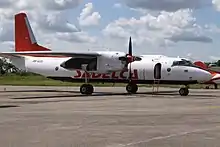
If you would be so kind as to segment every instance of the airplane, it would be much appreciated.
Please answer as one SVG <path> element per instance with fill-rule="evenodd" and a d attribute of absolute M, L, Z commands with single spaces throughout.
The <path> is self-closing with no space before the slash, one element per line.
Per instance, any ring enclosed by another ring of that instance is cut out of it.
<path fill-rule="evenodd" d="M 11 60 L 12 64 L 18 68 L 29 72 L 36 73 L 51 79 L 72 82 L 85 82 L 80 87 L 81 94 L 90 95 L 94 92 L 94 86 L 90 83 L 97 82 L 127 83 L 126 89 L 128 93 L 135 94 L 138 90 L 138 84 L 154 84 L 155 82 L 159 82 L 159 84 L 175 84 L 184 85 L 186 86 L 179 89 L 179 94 L 186 97 L 189 93 L 189 85 L 192 84 L 202 83 L 211 79 L 211 74 L 207 71 L 197 67 L 189 60 L 182 58 L 177 58 L 160 55 L 149 55 L 133 56 L 132 51 L 132 42 L 130 36 L 129 43 L 128 53 L 116 51 L 97 51 L 81 52 L 71 51 L 67 52 L 61 51 L 54 51 L 38 44 L 31 27 L 26 13 L 15 14 L 15 52 L 4 52 L 0 53 L 0 56 L 8 58 Z"/>
<path fill-rule="evenodd" d="M 218 89 L 218 84 L 220 84 L 220 72 L 213 70 L 203 62 L 201 61 L 195 61 L 194 64 L 199 67 L 210 72 L 212 76 L 213 77 L 209 80 L 203 83 L 203 84 L 207 84 L 214 85 L 214 88 L 217 89 Z M 207 89 L 209 89 L 209 86 L 206 86 Z"/>

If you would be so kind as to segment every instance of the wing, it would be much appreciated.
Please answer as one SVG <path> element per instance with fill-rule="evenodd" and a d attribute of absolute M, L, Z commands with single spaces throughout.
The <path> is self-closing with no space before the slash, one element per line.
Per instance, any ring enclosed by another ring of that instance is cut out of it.
<path fill-rule="evenodd" d="M 102 56 L 99 53 L 95 52 L 64 52 L 48 51 L 30 51 L 26 52 L 27 51 L 23 52 L 1 52 L 0 55 L 2 57 L 9 57 L 13 56 L 16 57 L 31 56 L 52 57 L 58 57 L 56 56 L 63 57 L 93 57 Z"/>

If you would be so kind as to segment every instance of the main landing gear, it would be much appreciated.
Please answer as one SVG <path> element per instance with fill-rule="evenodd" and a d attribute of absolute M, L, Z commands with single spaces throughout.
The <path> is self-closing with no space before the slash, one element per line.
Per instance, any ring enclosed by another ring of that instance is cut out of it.
<path fill-rule="evenodd" d="M 189 93 L 188 86 L 185 87 L 181 88 L 180 87 L 179 94 L 182 96 L 187 96 Z"/>
<path fill-rule="evenodd" d="M 90 95 L 94 92 L 94 90 L 93 85 L 85 83 L 86 84 L 84 84 L 80 86 L 80 90 L 81 94 Z"/>
<path fill-rule="evenodd" d="M 81 94 L 87 95 L 91 95 L 94 91 L 93 85 L 86 83 L 80 86 L 80 90 Z M 138 90 L 138 88 L 137 84 L 133 83 L 129 83 L 126 87 L 127 92 L 131 94 L 135 94 Z"/>
<path fill-rule="evenodd" d="M 126 87 L 127 92 L 131 94 L 135 94 L 137 92 L 138 88 L 137 84 L 133 83 L 128 83 L 128 85 Z"/>
<path fill-rule="evenodd" d="M 89 84 L 88 85 L 88 81 L 87 77 L 88 79 L 87 74 L 88 74 L 86 69 L 87 65 L 88 64 L 84 64 L 83 63 L 82 68 L 85 72 L 85 84 L 84 84 L 80 86 L 80 90 L 81 94 L 90 95 L 94 92 L 94 88 L 93 85 Z"/>

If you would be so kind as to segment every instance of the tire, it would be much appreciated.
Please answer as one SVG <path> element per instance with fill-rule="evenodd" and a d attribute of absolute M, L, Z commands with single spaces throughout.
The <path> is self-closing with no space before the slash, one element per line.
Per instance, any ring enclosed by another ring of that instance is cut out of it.
<path fill-rule="evenodd" d="M 94 89 L 92 85 L 90 84 L 88 84 L 88 94 L 91 95 L 94 91 Z"/>
<path fill-rule="evenodd" d="M 94 91 L 94 89 L 92 85 L 90 84 L 83 84 L 82 86 L 81 84 L 80 90 L 81 94 L 91 95 Z"/>
<path fill-rule="evenodd" d="M 186 96 L 190 93 L 189 92 L 188 88 L 180 88 L 179 93 L 181 96 Z"/>
<path fill-rule="evenodd" d="M 128 93 L 132 93 L 133 94 L 137 92 L 138 88 L 139 87 L 135 84 L 133 84 L 129 83 L 126 87 L 126 89 Z"/>

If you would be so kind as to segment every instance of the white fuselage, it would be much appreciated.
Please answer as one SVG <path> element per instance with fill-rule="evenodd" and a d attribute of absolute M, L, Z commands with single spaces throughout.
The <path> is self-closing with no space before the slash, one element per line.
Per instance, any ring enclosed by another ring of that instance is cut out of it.
<path fill-rule="evenodd" d="M 160 83 L 166 83 L 171 84 L 173 83 L 178 84 L 193 83 L 198 82 L 202 83 L 211 79 L 211 74 L 204 70 L 195 67 L 189 66 L 173 66 L 173 61 L 181 61 L 181 58 L 173 58 L 164 56 L 156 55 L 143 55 L 141 61 L 136 61 L 132 63 L 132 76 L 133 80 L 135 80 L 140 83 L 152 83 L 155 79 L 155 72 L 154 68 L 157 63 L 161 64 L 161 71 L 159 68 L 158 72 L 160 76 Z M 81 70 L 68 70 L 60 66 L 60 64 L 70 59 L 72 57 L 39 57 L 25 56 L 24 60 L 25 65 L 19 65 L 17 60 L 16 63 L 12 62 L 14 65 L 20 68 L 22 67 L 26 71 L 35 73 L 51 78 L 61 80 L 64 78 L 72 79 L 72 81 L 79 79 L 84 79 L 86 74 Z M 118 82 L 126 80 L 128 76 L 128 71 L 115 71 L 117 72 L 103 73 L 90 73 L 89 77 L 90 80 L 100 81 L 107 82 L 118 81 Z"/>

